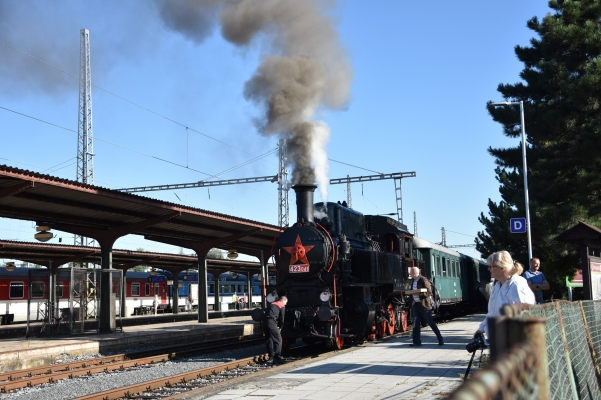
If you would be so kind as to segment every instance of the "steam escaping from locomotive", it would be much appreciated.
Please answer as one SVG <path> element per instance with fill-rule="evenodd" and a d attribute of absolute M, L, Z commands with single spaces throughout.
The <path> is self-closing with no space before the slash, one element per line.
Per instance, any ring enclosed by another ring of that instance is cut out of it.
<path fill-rule="evenodd" d="M 325 109 L 342 109 L 348 104 L 353 73 L 346 51 L 340 42 L 331 19 L 323 13 L 317 0 L 292 1 L 288 0 L 249 0 L 227 1 L 203 0 L 205 1 L 157 2 L 166 25 L 198 43 L 208 35 L 212 22 L 205 17 L 218 14 L 222 36 L 234 45 L 245 48 L 258 38 L 268 38 L 272 54 L 264 54 L 257 69 L 244 86 L 244 95 L 246 99 L 253 102 L 264 109 L 263 116 L 254 120 L 257 129 L 264 135 L 276 135 L 287 140 L 289 159 L 293 165 L 292 184 L 313 185 L 317 179 L 323 201 L 327 201 L 328 175 L 329 168 L 326 148 L 331 131 L 325 122 L 316 120 L 315 113 Z M 190 18 L 200 14 L 204 17 Z"/>

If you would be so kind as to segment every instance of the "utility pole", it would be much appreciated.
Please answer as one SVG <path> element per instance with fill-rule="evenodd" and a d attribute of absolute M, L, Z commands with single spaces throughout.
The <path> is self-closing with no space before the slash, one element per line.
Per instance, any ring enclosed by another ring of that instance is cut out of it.
<path fill-rule="evenodd" d="M 78 139 L 76 180 L 84 184 L 94 185 L 93 140 L 92 117 L 92 94 L 90 52 L 90 44 L 89 31 L 86 29 L 81 29 L 80 34 L 80 68 L 78 126 Z M 88 245 L 88 238 L 79 235 L 75 235 L 75 245 L 85 246 Z"/>
<path fill-rule="evenodd" d="M 441 228 L 442 234 L 442 240 L 441 245 L 445 247 L 447 246 L 446 241 L 446 231 L 444 227 Z"/>
<path fill-rule="evenodd" d="M 279 158 L 278 181 L 278 226 L 285 228 L 289 226 L 289 211 L 288 194 L 289 188 L 287 162 L 287 148 L 286 139 L 280 139 L 278 144 L 279 152 L 278 150 Z"/>

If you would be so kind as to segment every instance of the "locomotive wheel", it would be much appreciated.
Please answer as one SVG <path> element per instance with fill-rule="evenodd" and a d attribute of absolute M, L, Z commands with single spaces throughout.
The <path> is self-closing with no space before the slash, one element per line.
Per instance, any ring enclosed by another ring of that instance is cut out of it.
<path fill-rule="evenodd" d="M 339 319 L 336 324 L 334 329 L 335 331 L 335 336 L 333 340 L 333 347 L 337 350 L 341 350 L 344 344 L 344 338 L 340 337 L 340 333 L 342 329 L 342 323 L 340 319 Z"/>
<path fill-rule="evenodd" d="M 395 322 L 396 327 L 398 331 L 403 332 L 407 332 L 408 320 L 407 312 L 405 311 L 399 311 L 396 316 L 397 316 L 397 320 Z"/>
<path fill-rule="evenodd" d="M 388 334 L 389 335 L 390 335 L 394 334 L 396 321 L 395 320 L 395 312 L 394 307 L 391 303 L 388 307 L 388 314 L 390 323 L 386 322 L 387 327 L 386 330 Z"/>

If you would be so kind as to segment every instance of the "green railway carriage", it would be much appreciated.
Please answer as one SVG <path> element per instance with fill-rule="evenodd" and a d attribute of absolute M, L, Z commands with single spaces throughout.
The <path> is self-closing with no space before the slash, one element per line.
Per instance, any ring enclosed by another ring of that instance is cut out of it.
<path fill-rule="evenodd" d="M 461 254 L 455 251 L 428 241 L 424 239 L 414 237 L 413 242 L 417 258 L 424 262 L 425 266 L 422 270 L 422 275 L 426 276 L 434 283 L 440 294 L 441 300 L 441 305 L 454 305 L 468 299 L 464 290 L 467 285 L 467 276 L 462 272 L 461 263 Z"/>
<path fill-rule="evenodd" d="M 466 300 L 472 305 L 477 305 L 486 300 L 478 292 L 480 282 L 487 283 L 490 281 L 491 277 L 490 271 L 488 269 L 488 264 L 484 261 L 462 254 L 461 255 L 461 268 L 466 272 L 467 298 Z M 485 304 L 480 307 L 474 307 L 472 308 L 483 310 L 487 304 Z"/>

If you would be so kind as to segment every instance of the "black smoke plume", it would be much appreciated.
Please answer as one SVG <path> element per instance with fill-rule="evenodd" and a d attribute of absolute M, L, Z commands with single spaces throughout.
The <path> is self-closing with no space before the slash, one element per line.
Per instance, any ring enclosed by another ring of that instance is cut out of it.
<path fill-rule="evenodd" d="M 328 178 L 328 164 L 325 150 L 330 134 L 329 128 L 325 122 L 315 120 L 315 112 L 321 108 L 340 109 L 348 104 L 353 73 L 346 51 L 340 42 L 332 21 L 319 6 L 325 3 L 314 0 L 223 0 L 201 1 L 181 0 L 159 2 L 162 17 L 166 25 L 198 43 L 209 34 L 214 24 L 210 17 L 218 15 L 222 36 L 228 41 L 239 47 L 246 47 L 258 38 L 269 38 L 272 52 L 263 55 L 260 65 L 244 87 L 244 97 L 264 108 L 264 115 L 255 121 L 260 132 L 266 135 L 276 135 L 288 139 L 290 157 L 293 164 L 293 184 L 313 184 L 317 179 L 324 201 L 327 197 Z"/>

